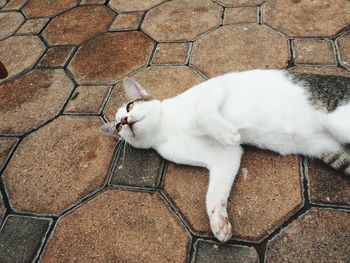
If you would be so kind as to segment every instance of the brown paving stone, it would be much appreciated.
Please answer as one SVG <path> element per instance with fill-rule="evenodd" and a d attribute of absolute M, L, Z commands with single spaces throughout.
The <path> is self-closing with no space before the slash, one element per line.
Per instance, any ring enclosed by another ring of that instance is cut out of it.
<path fill-rule="evenodd" d="M 59 221 L 42 259 L 43 263 L 50 262 L 60 263 L 68 262 L 186 262 L 187 252 L 189 245 L 190 238 L 179 221 L 165 204 L 158 194 L 154 194 L 138 192 L 131 192 L 122 190 L 110 189 L 100 194 Z"/>
<path fill-rule="evenodd" d="M 4 13 L 0 13 L 0 40 L 4 39 L 12 35 L 20 26 L 24 21 L 26 19 L 18 12 L 6 12 Z"/>
<path fill-rule="evenodd" d="M 6 138 L 2 137 L 1 139 L 0 137 L 0 170 L 1 170 L 9 155 L 15 145 L 17 141 L 17 139 L 13 138 Z M 0 196 L 1 198 L 1 194 Z"/>
<path fill-rule="evenodd" d="M 350 213 L 343 211 L 327 209 L 318 209 L 312 208 L 307 213 L 296 220 L 287 227 L 278 235 L 268 242 L 266 258 L 267 263 L 277 262 L 290 263 L 306 262 L 329 263 L 349 262 L 350 248 L 349 244 L 350 236 Z"/>
<path fill-rule="evenodd" d="M 46 53 L 40 61 L 38 65 L 42 67 L 64 67 L 64 66 L 69 58 L 74 49 L 73 47 L 50 47 L 47 51 Z"/>
<path fill-rule="evenodd" d="M 224 25 L 231 24 L 252 23 L 257 23 L 258 21 L 258 15 L 257 8 L 255 7 L 239 7 L 237 8 L 229 8 L 225 9 L 224 22 L 223 20 Z"/>
<path fill-rule="evenodd" d="M 232 25 L 224 26 L 202 37 L 194 43 L 191 64 L 209 77 L 213 77 L 219 75 L 232 71 L 241 71 L 259 68 L 285 68 L 290 58 L 289 52 L 288 41 L 279 34 L 262 25 L 248 24 L 244 25 Z"/>
<path fill-rule="evenodd" d="M 347 33 L 347 34 L 338 39 L 337 42 L 338 46 L 340 50 L 340 59 L 343 64 L 349 68 L 350 68 L 350 33 Z"/>
<path fill-rule="evenodd" d="M 109 5 L 112 9 L 119 13 L 120 12 L 126 12 L 143 11 L 151 8 L 165 1 L 166 0 L 145 0 L 141 1 L 137 0 L 110 0 Z"/>
<path fill-rule="evenodd" d="M 160 173 L 162 168 L 163 160 L 154 150 L 149 150 L 137 149 L 124 144 L 123 145 L 119 153 L 118 159 L 112 173 L 110 184 L 115 185 L 123 185 L 145 187 L 156 187 L 159 180 Z"/>
<path fill-rule="evenodd" d="M 195 245 L 195 253 L 193 263 L 234 263 L 259 263 L 258 255 L 255 249 L 251 247 L 246 247 L 237 245 L 221 244 L 215 243 L 208 241 L 198 240 Z"/>
<path fill-rule="evenodd" d="M 36 36 L 14 36 L 0 42 L 0 60 L 6 67 L 9 73 L 7 79 L 8 79 L 21 72 L 31 67 L 40 57 L 45 51 L 45 47 L 41 40 Z M 4 82 L 6 79 L 0 81 L 0 83 Z"/>
<path fill-rule="evenodd" d="M 350 180 L 340 173 L 332 169 L 325 164 L 319 161 L 312 160 L 308 160 L 309 191 L 310 199 L 312 203 L 321 204 L 331 204 L 345 206 L 350 206 Z"/>
<path fill-rule="evenodd" d="M 160 43 L 158 46 L 152 62 L 154 64 L 185 64 L 188 60 L 190 44 L 188 43 Z"/>
<path fill-rule="evenodd" d="M 341 75 L 346 77 L 350 77 L 350 71 L 348 71 L 338 67 L 324 66 L 320 67 L 312 66 L 296 66 L 298 67 L 294 67 L 289 71 L 296 73 L 302 74 L 303 73 L 311 73 L 323 75 Z"/>
<path fill-rule="evenodd" d="M 45 26 L 49 19 L 47 18 L 39 18 L 35 19 L 28 19 L 21 27 L 16 33 L 19 34 L 38 34 L 44 26 Z"/>
<path fill-rule="evenodd" d="M 299 165 L 299 159 L 295 156 L 284 157 L 276 154 L 259 150 L 246 149 L 241 165 L 240 171 L 236 178 L 229 202 L 228 212 L 233 228 L 233 237 L 250 241 L 257 242 L 265 237 L 280 225 L 287 219 L 301 206 L 302 200 Z M 201 169 L 190 167 L 178 166 L 171 164 L 167 168 L 164 184 L 164 189 L 166 193 L 185 216 L 191 225 L 195 232 L 202 234 L 211 234 L 205 206 L 205 198 L 208 181 L 207 171 Z M 242 170 L 244 167 L 247 171 L 247 175 L 243 176 Z"/>
<path fill-rule="evenodd" d="M 77 7 L 53 19 L 44 31 L 42 35 L 48 41 L 49 45 L 73 45 L 80 44 L 85 41 L 94 37 L 99 33 L 107 31 L 109 26 L 113 22 L 114 14 L 104 6 L 80 6 L 82 7 Z"/>
<path fill-rule="evenodd" d="M 345 27 L 350 24 L 350 2 L 345 0 L 321 1 L 283 0 L 285 1 L 275 0 L 265 1 L 263 5 L 262 14 L 264 23 L 290 36 L 297 37 L 314 37 L 319 36 L 328 37 L 332 36 Z"/>
<path fill-rule="evenodd" d="M 191 40 L 203 33 L 217 26 L 221 23 L 221 18 L 223 10 L 220 6 L 208 0 L 199 0 L 195 1 L 187 0 L 179 0 L 177 1 L 172 1 L 164 3 L 161 5 L 152 9 L 147 13 L 141 26 L 142 30 L 158 41 L 182 41 Z"/>
<path fill-rule="evenodd" d="M 82 113 L 99 113 L 102 105 L 106 97 L 110 87 L 106 86 L 79 86 L 75 91 L 70 101 L 65 110 L 65 112 Z"/>
<path fill-rule="evenodd" d="M 82 0 L 80 3 L 80 5 L 100 4 L 104 4 L 105 2 L 105 0 Z"/>
<path fill-rule="evenodd" d="M 258 5 L 264 2 L 266 0 L 213 0 L 216 2 L 225 6 L 225 7 L 242 6 L 251 6 Z"/>
<path fill-rule="evenodd" d="M 27 17 L 31 18 L 32 17 L 39 17 L 54 16 L 63 12 L 77 5 L 78 1 L 79 0 L 67 0 L 63 1 L 49 0 L 29 0 L 28 2 L 23 9 L 23 10 Z"/>
<path fill-rule="evenodd" d="M 102 121 L 97 117 L 90 117 L 64 116 L 55 120 L 24 139 L 7 167 L 3 176 L 12 206 L 18 210 L 39 213 L 57 214 L 87 194 L 99 188 L 105 181 L 114 152 L 115 140 L 101 135 L 99 131 Z"/>
<path fill-rule="evenodd" d="M 1 225 L 4 218 L 6 209 L 5 208 L 3 201 L 3 199 L 1 193 L 0 194 L 0 225 Z"/>
<path fill-rule="evenodd" d="M 4 4 L 7 4 L 7 1 L 5 0 L 0 0 L 0 8 L 1 8 L 6 5 Z"/>
<path fill-rule="evenodd" d="M 41 218 L 41 219 L 24 216 L 11 215 L 6 218 L 4 226 L 0 232 L 0 262 L 8 263 L 21 262 L 35 262 L 34 260 L 42 244 L 49 227 L 51 223 L 51 220 Z"/>
<path fill-rule="evenodd" d="M 145 65 L 147 62 L 154 45 L 145 35 L 139 32 L 110 32 L 97 37 L 83 44 L 77 52 L 69 65 L 69 69 L 74 75 L 77 80 L 80 84 L 113 84 L 129 74 Z"/>
<path fill-rule="evenodd" d="M 37 126 L 58 114 L 73 88 L 73 84 L 63 70 L 35 70 L 0 86 L 0 124 L 1 122 L 0 133 L 9 134 L 21 134 Z"/>
<path fill-rule="evenodd" d="M 121 14 L 116 17 L 112 24 L 110 28 L 111 31 L 126 30 L 132 30 L 137 29 L 141 21 L 143 13 L 128 13 L 126 14 Z"/>
<path fill-rule="evenodd" d="M 300 39 L 295 39 L 293 42 L 293 47 L 296 53 L 294 62 L 297 64 L 317 64 L 321 65 L 324 64 L 329 65 L 336 64 L 335 56 L 332 43 L 331 41 L 322 40 Z"/>
<path fill-rule="evenodd" d="M 28 0 L 10 0 L 4 7 L 2 10 L 4 11 L 13 10 L 20 10 L 24 5 L 27 1 Z"/>
<path fill-rule="evenodd" d="M 204 79 L 195 74 L 189 67 L 183 66 L 153 66 L 142 70 L 131 77 L 140 83 L 148 92 L 153 97 L 159 99 L 164 99 L 172 97 L 183 92 L 194 85 L 204 81 Z M 121 84 L 117 84 L 107 105 L 105 111 L 106 116 L 109 120 L 113 120 L 116 112 L 118 108 L 128 101 L 125 95 Z"/>

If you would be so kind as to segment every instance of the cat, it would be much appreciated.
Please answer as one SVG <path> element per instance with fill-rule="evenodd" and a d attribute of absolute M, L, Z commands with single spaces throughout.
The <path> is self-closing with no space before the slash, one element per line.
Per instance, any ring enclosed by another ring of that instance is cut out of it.
<path fill-rule="evenodd" d="M 232 232 L 227 212 L 227 201 L 236 175 L 238 171 L 243 150 L 240 144 L 247 144 L 274 151 L 283 155 L 296 154 L 319 158 L 339 170 L 350 176 L 350 155 L 346 145 L 350 143 L 350 79 L 342 76 L 327 76 L 308 74 L 294 75 L 288 71 L 278 70 L 253 70 L 242 72 L 234 72 L 210 79 L 191 88 L 178 96 L 164 100 L 150 99 L 145 89 L 132 78 L 123 79 L 124 90 L 131 101 L 116 111 L 115 120 L 102 126 L 101 130 L 105 135 L 118 136 L 136 148 L 153 148 L 164 158 L 176 163 L 204 167 L 209 170 L 209 183 L 206 199 L 206 207 L 212 231 L 217 239 L 224 242 L 231 238 Z"/>

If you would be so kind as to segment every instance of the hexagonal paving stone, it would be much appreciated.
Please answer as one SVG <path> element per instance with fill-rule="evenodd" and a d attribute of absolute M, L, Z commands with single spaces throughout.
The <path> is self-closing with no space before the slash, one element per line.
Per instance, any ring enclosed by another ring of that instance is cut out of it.
<path fill-rule="evenodd" d="M 14 138 L 9 138 L 1 137 L 0 140 L 0 172 L 8 157 L 9 153 L 10 154 L 18 140 Z"/>
<path fill-rule="evenodd" d="M 253 23 L 257 23 L 258 21 L 258 11 L 256 7 L 237 7 L 235 8 L 226 8 L 225 11 L 223 24 L 225 25 L 230 24 Z"/>
<path fill-rule="evenodd" d="M 112 32 L 103 34 L 83 44 L 77 52 L 69 65 L 69 69 L 74 75 L 77 80 L 80 84 L 113 84 L 124 77 L 131 73 L 135 70 L 140 68 L 146 64 L 154 45 L 145 35 L 139 32 Z"/>
<path fill-rule="evenodd" d="M 0 226 L 2 223 L 2 221 L 5 215 L 5 213 L 6 209 L 4 204 L 3 202 L 3 198 L 1 192 L 0 193 Z"/>
<path fill-rule="evenodd" d="M 285 1 L 275 0 L 270 0 L 263 4 L 262 9 L 263 22 L 278 30 L 292 37 L 318 37 L 330 37 L 334 35 L 343 28 L 350 24 L 350 2 L 345 0 L 321 1 L 283 0 Z"/>
<path fill-rule="evenodd" d="M 264 2 L 266 0 L 213 0 L 216 2 L 220 4 L 221 4 L 226 7 L 239 6 L 253 6 L 258 5 Z"/>
<path fill-rule="evenodd" d="M 65 110 L 65 112 L 76 113 L 95 113 L 95 114 L 99 113 L 107 95 L 110 88 L 109 86 L 79 86 L 75 91 L 70 101 Z"/>
<path fill-rule="evenodd" d="M 273 153 L 247 148 L 243 157 L 240 171 L 236 178 L 229 202 L 228 210 L 230 221 L 233 227 L 233 237 L 235 238 L 258 242 L 272 232 L 299 209 L 302 203 L 302 198 L 300 177 L 299 159 L 295 156 L 284 157 Z M 211 234 L 210 227 L 206 212 L 205 203 L 205 199 L 208 183 L 207 170 L 170 164 L 167 169 L 164 184 L 164 190 L 184 215 L 196 233 L 208 235 Z"/>
<path fill-rule="evenodd" d="M 339 67 L 335 67 L 329 66 L 328 67 L 324 66 L 319 67 L 313 66 L 298 66 L 290 69 L 289 70 L 294 73 L 298 74 L 306 73 L 310 73 L 324 75 L 341 75 L 346 77 L 350 77 L 350 71 L 345 70 Z"/>
<path fill-rule="evenodd" d="M 141 1 L 137 0 L 112 0 L 109 2 L 109 6 L 117 12 L 119 13 L 123 12 L 142 11 L 149 9 L 167 0 L 145 0 Z"/>
<path fill-rule="evenodd" d="M 46 234 L 51 223 L 51 220 L 47 219 L 41 219 L 23 216 L 17 216 L 11 215 L 7 217 L 3 227 L 0 232 L 0 262 L 34 262 L 34 260 L 37 256 L 38 251 L 42 245 Z"/>
<path fill-rule="evenodd" d="M 131 77 L 140 83 L 148 92 L 153 97 L 159 99 L 166 99 L 177 95 L 183 92 L 189 88 L 205 80 L 193 72 L 189 67 L 183 66 L 153 66 L 142 70 Z M 116 112 L 118 108 L 128 101 L 125 95 L 121 84 L 117 84 L 105 109 L 106 116 L 109 120 L 113 120 Z"/>
<path fill-rule="evenodd" d="M 110 28 L 111 31 L 132 30 L 133 30 L 137 29 L 142 19 L 143 13 L 141 12 L 137 12 L 139 13 L 134 13 L 120 14 L 116 17 L 112 24 Z"/>
<path fill-rule="evenodd" d="M 25 19 L 21 14 L 20 12 L 8 12 L 4 13 L 0 13 L 0 26 L 1 24 L 0 31 L 0 40 L 4 39 L 7 37 L 12 35 L 21 25 L 24 21 Z"/>
<path fill-rule="evenodd" d="M 191 40 L 203 33 L 217 26 L 221 23 L 221 18 L 223 10 L 221 7 L 208 0 L 199 0 L 195 1 L 187 0 L 180 0 L 174 1 L 167 2 L 151 10 L 147 13 L 141 26 L 142 30 L 158 41 L 176 41 Z"/>
<path fill-rule="evenodd" d="M 0 42 L 0 60 L 6 67 L 9 73 L 8 77 L 4 80 L 0 80 L 0 84 L 1 83 L 19 73 L 29 68 L 36 63 L 45 50 L 45 46 L 42 42 L 39 37 L 35 36 L 14 36 Z"/>
<path fill-rule="evenodd" d="M 279 234 L 270 241 L 267 244 L 266 263 L 279 262 L 307 262 L 330 263 L 349 262 L 350 248 L 349 244 L 350 236 L 350 213 L 345 211 L 339 211 L 328 209 L 318 209 L 312 208 L 305 214 L 296 220 L 287 227 Z"/>
<path fill-rule="evenodd" d="M 76 45 L 94 37 L 99 33 L 107 31 L 114 18 L 114 14 L 104 6 L 83 6 L 81 7 L 77 7 L 65 13 L 54 18 L 47 27 L 42 34 L 49 44 L 50 45 Z"/>
<path fill-rule="evenodd" d="M 340 59 L 342 63 L 343 64 L 349 68 L 350 68 L 350 33 L 348 33 L 346 34 L 337 40 L 337 43 L 339 47 L 340 51 Z"/>
<path fill-rule="evenodd" d="M 345 206 L 350 206 L 350 181 L 347 177 L 331 168 L 325 164 L 319 161 L 312 160 L 308 160 L 309 191 L 310 199 L 312 203 L 321 204 L 331 204 Z"/>
<path fill-rule="evenodd" d="M 110 189 L 100 194 L 59 221 L 42 259 L 43 263 L 50 262 L 70 262 L 74 261 L 79 262 L 185 262 L 190 238 L 178 220 L 157 194 L 144 193 Z"/>
<path fill-rule="evenodd" d="M 159 180 L 163 165 L 163 159 L 153 150 L 149 150 L 137 149 L 124 144 L 123 144 L 119 152 L 118 159 L 112 173 L 110 184 L 114 185 L 118 185 L 137 186 L 146 188 L 148 187 L 153 188 L 157 186 Z"/>
<path fill-rule="evenodd" d="M 20 10 L 24 5 L 27 1 L 28 0 L 11 0 L 3 7 L 2 11 L 16 10 Z"/>
<path fill-rule="evenodd" d="M 258 255 L 255 249 L 242 246 L 225 244 L 220 244 L 208 241 L 198 240 L 195 245 L 195 253 L 193 263 L 234 263 L 259 263 Z"/>
<path fill-rule="evenodd" d="M 41 0 L 29 0 L 28 2 L 23 9 L 23 11 L 26 15 L 26 16 L 30 18 L 33 17 L 37 17 L 54 16 L 67 10 L 75 6 L 76 6 L 79 1 L 77 0 L 54 1 Z"/>
<path fill-rule="evenodd" d="M 101 136 L 99 131 L 102 121 L 97 117 L 80 117 L 64 116 L 55 120 L 24 139 L 4 172 L 3 176 L 11 204 L 16 210 L 40 213 L 57 214 L 74 203 L 80 198 L 100 187 L 104 182 L 109 170 L 110 164 L 114 153 L 115 141 L 109 137 Z"/>
<path fill-rule="evenodd" d="M 1 122 L 0 133 L 7 134 L 21 134 L 37 126 L 58 114 L 73 88 L 73 84 L 63 70 L 34 70 L 22 76 L 0 86 L 0 124 Z"/>
<path fill-rule="evenodd" d="M 261 68 L 286 68 L 290 57 L 287 39 L 263 25 L 247 24 L 249 25 L 232 25 L 224 26 L 204 36 L 195 42 L 192 55 L 191 64 L 209 77 L 213 77 L 219 75 L 232 71 L 240 71 Z"/>

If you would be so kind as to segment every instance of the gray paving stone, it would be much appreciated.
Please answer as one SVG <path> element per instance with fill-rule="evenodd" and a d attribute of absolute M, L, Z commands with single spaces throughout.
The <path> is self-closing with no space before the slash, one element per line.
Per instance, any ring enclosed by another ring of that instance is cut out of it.
<path fill-rule="evenodd" d="M 258 255 L 254 248 L 245 247 L 243 246 L 224 244 L 217 244 L 217 243 L 200 240 L 196 242 L 196 250 L 194 258 L 193 263 L 250 263 L 259 263 Z"/>
<path fill-rule="evenodd" d="M 127 144 L 124 150 L 124 143 L 120 148 L 120 152 L 118 157 L 117 162 L 113 169 L 112 173 L 112 177 L 110 183 L 113 185 L 122 185 L 144 187 L 155 187 L 161 172 L 163 160 L 154 150 L 145 150 L 133 148 Z"/>
<path fill-rule="evenodd" d="M 10 215 L 6 220 L 3 227 L 0 232 L 0 263 L 30 262 L 34 259 L 41 245 L 43 239 L 47 231 L 50 224 L 50 220 L 33 218 L 21 216 L 14 216 Z"/>

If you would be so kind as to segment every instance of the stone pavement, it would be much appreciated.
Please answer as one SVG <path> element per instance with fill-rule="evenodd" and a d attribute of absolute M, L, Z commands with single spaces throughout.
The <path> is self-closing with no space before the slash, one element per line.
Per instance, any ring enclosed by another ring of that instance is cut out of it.
<path fill-rule="evenodd" d="M 350 76 L 350 1 L 346 0 L 141 0 L 10 0 L 0 0 L 0 59 L 7 67 L 10 76 L 0 82 L 0 262 L 207 262 L 211 263 L 232 262 L 350 262 L 350 180 L 319 163 L 299 156 L 282 157 L 276 154 L 247 147 L 231 196 L 229 207 L 230 220 L 233 224 L 233 239 L 224 245 L 217 242 L 211 234 L 205 210 L 205 195 L 208 181 L 207 170 L 175 165 L 164 160 L 153 151 L 131 149 L 99 134 L 99 127 L 104 121 L 111 120 L 116 110 L 125 100 L 120 81 L 127 76 L 135 77 L 153 96 L 160 98 L 171 97 L 206 79 L 226 72 L 262 68 L 288 68 L 297 72 L 312 72 Z"/>

